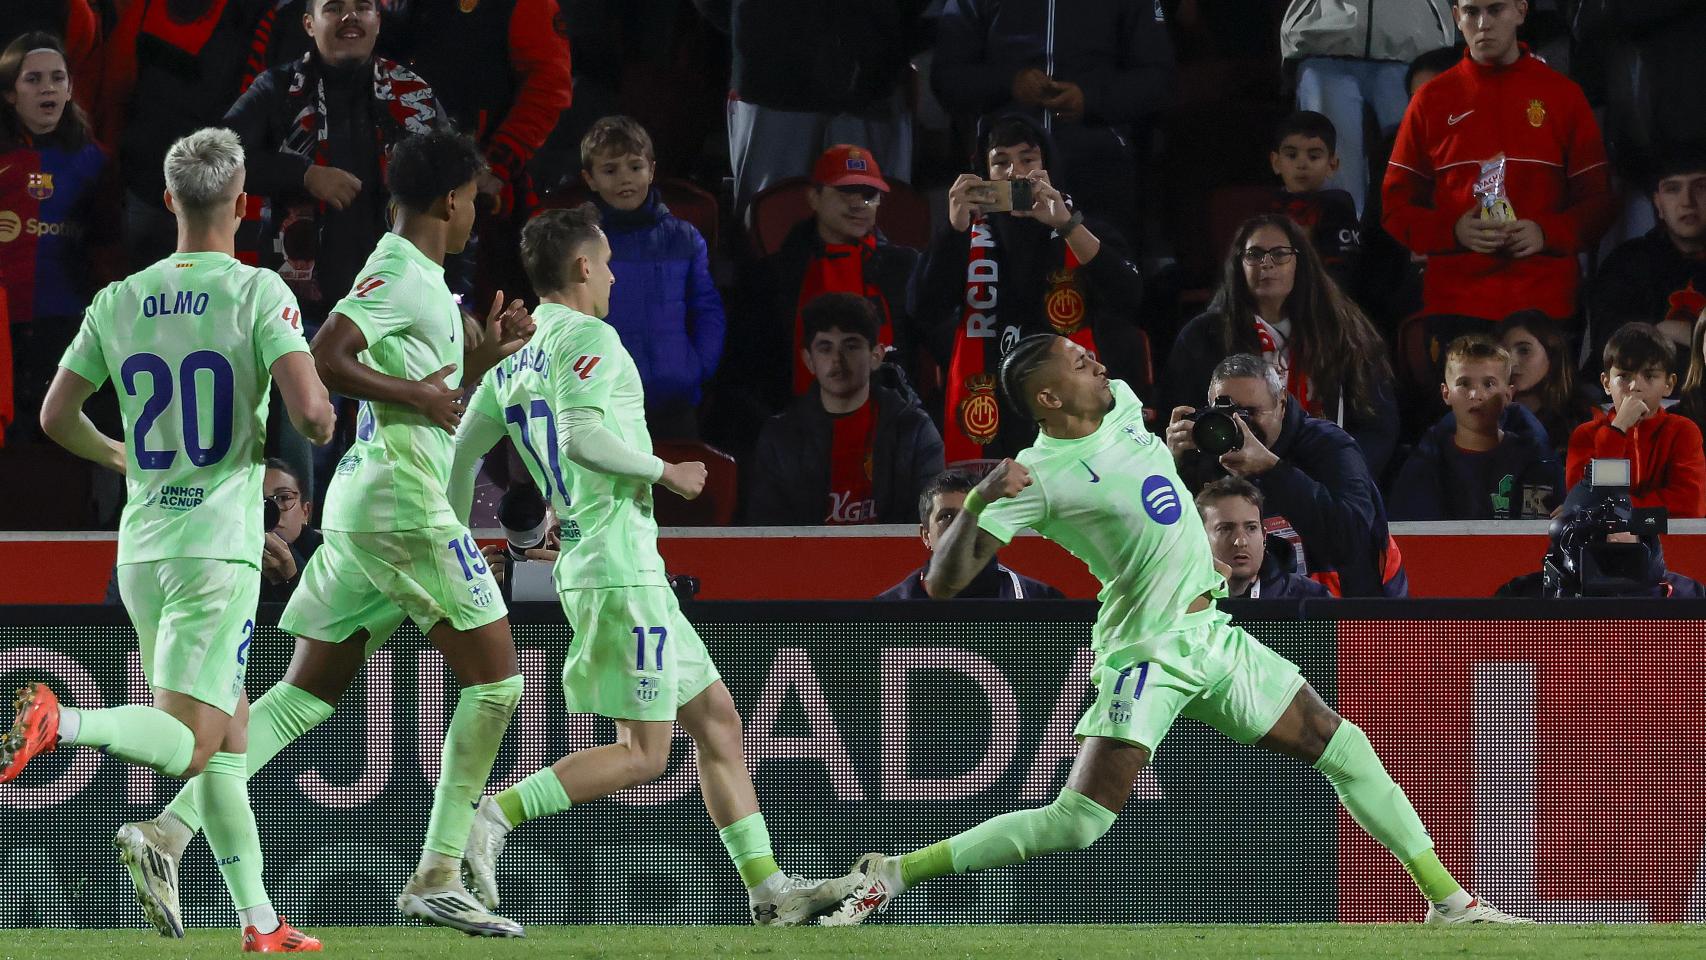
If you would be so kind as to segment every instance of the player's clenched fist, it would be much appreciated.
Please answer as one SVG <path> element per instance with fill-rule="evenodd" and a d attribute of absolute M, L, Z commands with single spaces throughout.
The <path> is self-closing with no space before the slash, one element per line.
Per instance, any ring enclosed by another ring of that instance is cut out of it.
<path fill-rule="evenodd" d="M 659 482 L 668 489 L 687 500 L 696 499 L 702 492 L 707 480 L 708 472 L 704 463 L 696 461 L 679 463 L 666 464 Z"/>
<path fill-rule="evenodd" d="M 1029 469 L 1010 458 L 1006 458 L 990 471 L 979 485 L 979 491 L 984 500 L 988 502 L 1015 496 L 1033 482 Z"/>
<path fill-rule="evenodd" d="M 436 425 L 454 435 L 462 418 L 463 404 L 460 391 L 449 388 L 444 381 L 457 367 L 453 364 L 446 366 L 419 382 L 417 400 L 414 405 Z"/>

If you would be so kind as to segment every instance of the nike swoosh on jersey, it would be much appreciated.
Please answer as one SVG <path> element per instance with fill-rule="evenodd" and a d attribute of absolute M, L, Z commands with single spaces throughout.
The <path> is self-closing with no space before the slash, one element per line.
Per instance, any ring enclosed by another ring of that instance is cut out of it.
<path fill-rule="evenodd" d="M 1101 480 L 1099 476 L 1085 461 L 1081 460 L 1081 465 L 1084 465 L 1090 476 L 1090 482 L 1097 483 Z"/>
<path fill-rule="evenodd" d="M 1455 125 L 1476 111 L 1472 109 L 1461 114 L 1451 115 L 1447 117 L 1447 121 L 1448 125 Z"/>

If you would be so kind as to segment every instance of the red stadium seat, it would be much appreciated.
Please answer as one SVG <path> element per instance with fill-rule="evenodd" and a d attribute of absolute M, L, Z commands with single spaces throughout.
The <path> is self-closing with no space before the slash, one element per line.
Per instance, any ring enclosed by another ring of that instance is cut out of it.
<path fill-rule="evenodd" d="M 738 502 L 738 467 L 734 458 L 721 450 L 700 442 L 660 441 L 654 444 L 654 454 L 669 462 L 699 461 L 704 463 L 709 474 L 702 495 L 691 502 L 666 491 L 658 491 L 654 498 L 654 515 L 659 527 L 729 526 L 732 522 Z"/>

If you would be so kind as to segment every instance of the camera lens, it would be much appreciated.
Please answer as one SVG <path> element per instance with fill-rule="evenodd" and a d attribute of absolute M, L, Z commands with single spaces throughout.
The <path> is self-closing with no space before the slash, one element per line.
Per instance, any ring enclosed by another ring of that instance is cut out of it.
<path fill-rule="evenodd" d="M 263 499 L 263 531 L 270 531 L 277 526 L 280 518 L 280 510 L 272 499 Z"/>
<path fill-rule="evenodd" d="M 1199 415 L 1192 427 L 1192 438 L 1196 446 L 1209 456 L 1218 457 L 1242 447 L 1243 435 L 1232 415 L 1218 410 L 1206 410 Z"/>

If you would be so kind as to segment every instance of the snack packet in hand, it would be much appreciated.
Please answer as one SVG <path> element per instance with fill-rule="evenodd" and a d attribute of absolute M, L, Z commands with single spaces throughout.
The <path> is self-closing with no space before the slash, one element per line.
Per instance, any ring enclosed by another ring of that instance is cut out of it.
<path fill-rule="evenodd" d="M 1506 156 L 1501 153 L 1480 164 L 1480 174 L 1474 186 L 1474 192 L 1480 203 L 1479 219 L 1502 222 L 1513 221 L 1517 219 L 1505 190 Z"/>

